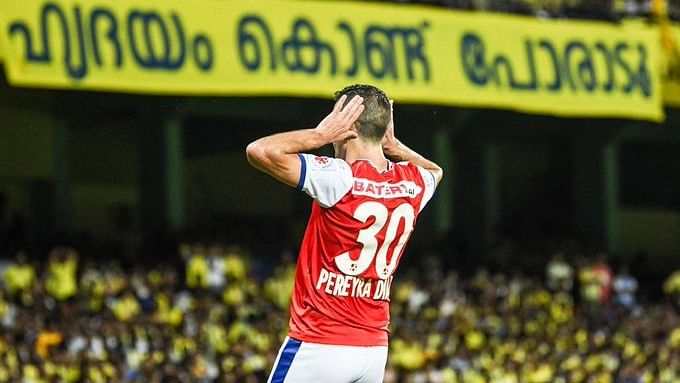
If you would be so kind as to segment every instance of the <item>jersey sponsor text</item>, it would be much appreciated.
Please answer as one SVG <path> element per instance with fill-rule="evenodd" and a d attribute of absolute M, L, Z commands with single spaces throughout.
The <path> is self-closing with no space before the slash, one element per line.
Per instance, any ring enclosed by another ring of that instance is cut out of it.
<path fill-rule="evenodd" d="M 412 181 L 405 180 L 397 183 L 381 182 L 374 181 L 362 178 L 355 178 L 352 190 L 352 194 L 377 198 L 401 198 L 405 197 L 414 198 L 422 191 L 422 188 Z"/>

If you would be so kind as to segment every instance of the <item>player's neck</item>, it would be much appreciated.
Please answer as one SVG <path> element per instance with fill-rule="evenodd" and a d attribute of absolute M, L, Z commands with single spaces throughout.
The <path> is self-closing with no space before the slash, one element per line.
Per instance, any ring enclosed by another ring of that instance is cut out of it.
<path fill-rule="evenodd" d="M 384 155 L 381 144 L 374 145 L 369 143 L 365 143 L 359 139 L 351 140 L 347 145 L 345 155 L 345 161 L 351 164 L 353 162 L 359 160 L 371 160 L 378 169 L 378 170 L 383 171 L 388 168 L 388 162 Z"/>

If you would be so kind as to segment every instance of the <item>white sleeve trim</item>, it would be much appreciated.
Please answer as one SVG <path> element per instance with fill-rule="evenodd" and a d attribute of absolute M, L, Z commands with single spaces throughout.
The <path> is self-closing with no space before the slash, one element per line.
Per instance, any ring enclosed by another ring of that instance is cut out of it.
<path fill-rule="evenodd" d="M 419 166 L 417 166 L 423 180 L 424 186 L 424 194 L 422 198 L 420 206 L 419 211 L 422 211 L 423 209 L 431 199 L 433 197 L 436 187 L 436 180 L 434 174 L 430 171 Z"/>
<path fill-rule="evenodd" d="M 330 157 L 318 156 L 310 154 L 299 154 L 301 162 L 301 173 L 298 188 L 303 191 L 318 202 L 321 207 L 328 208 L 333 206 L 351 190 L 353 183 L 353 175 L 350 167 L 344 160 Z"/>

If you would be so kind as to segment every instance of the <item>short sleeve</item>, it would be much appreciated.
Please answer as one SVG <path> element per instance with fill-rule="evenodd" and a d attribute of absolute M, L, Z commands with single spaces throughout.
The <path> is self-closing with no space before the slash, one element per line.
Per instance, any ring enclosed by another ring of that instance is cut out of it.
<path fill-rule="evenodd" d="M 436 187 L 436 183 L 435 178 L 433 173 L 428 170 L 418 166 L 418 169 L 423 180 L 424 186 L 423 196 L 420 207 L 420 211 L 424 210 L 423 209 L 430 200 L 434 194 Z"/>
<path fill-rule="evenodd" d="M 352 187 L 353 179 L 351 168 L 344 160 L 335 158 L 308 154 L 299 154 L 301 165 L 301 175 L 297 188 L 303 191 L 318 202 L 322 207 L 327 208 L 331 207 L 343 198 Z"/>

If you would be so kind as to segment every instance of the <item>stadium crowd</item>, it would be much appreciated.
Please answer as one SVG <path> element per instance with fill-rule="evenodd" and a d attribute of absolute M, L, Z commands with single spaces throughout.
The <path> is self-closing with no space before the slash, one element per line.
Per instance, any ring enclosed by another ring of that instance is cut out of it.
<path fill-rule="evenodd" d="M 54 248 L 45 263 L 32 262 L 23 253 L 1 266 L 0 313 L 0 382 L 50 383 L 58 382 L 264 382 L 287 327 L 288 304 L 294 272 L 293 256 L 284 255 L 280 264 L 265 264 L 241 248 L 217 245 L 183 244 L 178 248 L 178 266 L 124 269 L 116 262 L 88 262 L 72 248 Z M 392 334 L 385 382 L 431 383 L 465 382 L 529 383 L 552 382 L 672 383 L 680 380 L 680 270 L 670 274 L 664 283 L 665 299 L 651 304 L 638 298 L 638 282 L 624 267 L 615 274 L 602 257 L 566 262 L 558 252 L 546 266 L 546 278 L 488 272 L 482 269 L 470 277 L 444 270 L 437 257 L 426 257 L 420 265 L 400 270 L 392 288 Z"/>

